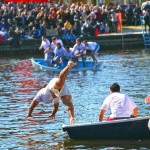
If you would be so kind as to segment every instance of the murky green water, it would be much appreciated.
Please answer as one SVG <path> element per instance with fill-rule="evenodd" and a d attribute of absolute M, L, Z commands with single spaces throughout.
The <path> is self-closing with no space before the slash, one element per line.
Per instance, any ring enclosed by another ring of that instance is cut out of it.
<path fill-rule="evenodd" d="M 37 149 L 41 150 L 50 149 L 54 150 L 57 149 L 105 149 L 150 149 L 150 144 L 149 140 L 137 140 L 129 141 L 125 140 L 121 141 L 106 140 L 96 141 L 86 141 L 70 140 L 66 134 L 62 130 L 61 125 L 70 123 L 65 106 L 61 103 L 55 119 L 53 120 L 48 120 L 47 117 L 51 112 L 52 106 L 48 104 L 41 103 L 33 112 L 34 117 L 29 120 L 24 119 L 27 113 L 28 108 L 33 98 L 41 85 L 50 81 L 53 77 L 58 75 L 57 73 L 49 74 L 45 72 L 35 71 L 32 67 L 30 60 L 24 60 L 24 58 L 17 58 L 0 58 L 0 123 L 0 149 L 15 149 L 26 150 Z M 139 50 L 131 51 L 127 51 L 113 52 L 103 52 L 101 56 L 98 59 L 103 61 L 97 72 L 88 71 L 82 72 L 69 73 L 66 81 L 72 93 L 75 110 L 75 118 L 77 123 L 90 122 L 97 122 L 99 110 L 104 98 L 109 95 L 109 86 L 114 82 L 118 82 L 121 86 L 121 91 L 126 93 L 137 103 L 139 111 L 139 116 L 145 115 L 149 115 L 150 111 L 150 105 L 145 105 L 144 99 L 150 92 L 150 51 Z M 107 111 L 106 116 L 110 113 Z M 21 62 L 15 63 L 17 61 Z"/>

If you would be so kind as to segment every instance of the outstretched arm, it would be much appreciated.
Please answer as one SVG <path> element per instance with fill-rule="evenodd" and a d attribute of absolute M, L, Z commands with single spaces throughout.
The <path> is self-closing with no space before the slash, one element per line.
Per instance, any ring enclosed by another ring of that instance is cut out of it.
<path fill-rule="evenodd" d="M 44 53 L 51 51 L 50 50 L 50 44 L 44 51 Z"/>
<path fill-rule="evenodd" d="M 53 107 L 53 109 L 50 116 L 47 117 L 50 119 L 54 119 L 55 117 L 56 112 L 57 113 L 59 105 L 59 103 L 55 103 Z"/>
<path fill-rule="evenodd" d="M 42 50 L 43 46 L 42 47 L 42 43 L 39 48 L 39 50 Z"/>
<path fill-rule="evenodd" d="M 33 100 L 29 108 L 28 113 L 26 117 L 26 118 L 31 117 L 32 117 L 32 113 L 34 109 L 39 103 L 40 102 L 36 101 Z"/>
<path fill-rule="evenodd" d="M 137 117 L 137 114 L 138 110 L 136 106 L 133 110 L 132 116 L 135 117 Z"/>
<path fill-rule="evenodd" d="M 102 122 L 103 120 L 104 115 L 105 111 L 104 109 L 101 109 L 99 115 L 99 121 Z"/>

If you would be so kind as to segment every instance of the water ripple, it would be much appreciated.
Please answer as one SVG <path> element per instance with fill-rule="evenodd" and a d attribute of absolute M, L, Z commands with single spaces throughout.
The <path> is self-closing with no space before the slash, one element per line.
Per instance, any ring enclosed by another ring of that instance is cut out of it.
<path fill-rule="evenodd" d="M 1 120 L 0 129 L 0 149 L 9 149 L 26 150 L 35 149 L 37 150 L 52 149 L 120 149 L 135 148 L 139 149 L 143 147 L 147 148 L 147 142 L 141 143 L 138 141 L 132 141 L 132 145 L 128 140 L 126 145 L 123 143 L 117 145 L 112 141 L 93 141 L 89 143 L 89 141 L 73 141 L 69 140 L 67 135 L 61 129 L 62 124 L 68 124 L 69 122 L 68 114 L 64 105 L 61 103 L 55 119 L 53 120 L 46 119 L 52 110 L 52 106 L 40 103 L 33 113 L 34 117 L 28 120 L 25 119 L 29 106 L 33 98 L 41 86 L 49 81 L 54 77 L 58 76 L 58 73 L 51 73 L 36 71 L 32 68 L 31 62 L 28 60 L 26 61 L 21 61 L 18 63 L 14 63 L 11 65 L 2 65 L 0 73 L 0 122 Z M 149 75 L 150 69 L 149 65 L 150 61 L 149 59 L 136 59 L 141 57 L 145 58 L 150 56 L 150 53 L 147 52 L 143 51 L 127 51 L 115 53 L 111 52 L 103 52 L 101 56 L 98 59 L 102 62 L 97 72 L 90 71 L 69 73 L 66 81 L 71 91 L 75 108 L 75 117 L 77 123 L 92 122 L 98 122 L 98 117 L 99 109 L 105 97 L 109 95 L 109 86 L 114 82 L 118 82 L 121 86 L 121 91 L 126 93 L 137 103 L 140 115 L 149 115 L 150 107 L 144 103 L 144 98 L 149 94 L 150 88 L 150 79 Z M 9 59 L 8 62 L 18 61 L 18 59 Z M 5 61 L 0 59 L 0 65 L 7 61 Z M 120 59 L 126 59 L 126 61 L 120 61 Z M 109 61 L 101 61 L 103 60 L 111 60 Z"/>

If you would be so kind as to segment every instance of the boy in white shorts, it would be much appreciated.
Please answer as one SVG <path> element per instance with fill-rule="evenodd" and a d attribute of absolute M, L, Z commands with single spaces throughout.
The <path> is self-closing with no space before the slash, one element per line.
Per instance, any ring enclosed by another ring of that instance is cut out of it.
<path fill-rule="evenodd" d="M 55 118 L 55 115 L 58 109 L 59 105 L 59 97 L 65 106 L 66 105 L 67 110 L 70 118 L 70 124 L 74 124 L 75 123 L 74 118 L 74 107 L 72 101 L 72 97 L 68 88 L 66 84 L 65 85 L 65 80 L 67 76 L 69 71 L 72 67 L 76 65 L 74 62 L 69 61 L 67 66 L 61 71 L 58 78 L 53 78 L 46 87 L 41 89 L 37 94 L 33 100 L 29 108 L 28 114 L 27 114 L 26 118 L 33 116 L 31 115 L 34 109 L 39 103 L 39 102 L 52 103 L 53 103 L 53 109 L 49 117 L 51 119 Z"/>

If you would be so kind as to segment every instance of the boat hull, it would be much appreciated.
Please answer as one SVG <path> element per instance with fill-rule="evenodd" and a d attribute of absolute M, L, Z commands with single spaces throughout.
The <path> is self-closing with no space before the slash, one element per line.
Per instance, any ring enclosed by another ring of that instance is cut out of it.
<path fill-rule="evenodd" d="M 72 139 L 148 139 L 146 138 L 150 139 L 150 116 L 146 117 L 129 119 L 118 120 L 107 122 L 103 122 L 87 124 L 73 125 L 63 125 L 62 127 L 64 132 L 67 132 L 71 140 Z"/>
<path fill-rule="evenodd" d="M 61 66 L 57 67 L 54 66 L 50 67 L 47 66 L 45 60 L 43 59 L 32 58 L 31 61 L 32 64 L 35 69 L 40 70 L 52 72 L 60 72 L 64 67 Z M 91 70 L 96 71 L 100 65 L 100 63 L 93 64 L 93 62 L 91 61 L 86 61 L 86 67 L 84 67 L 82 61 L 80 60 L 79 59 L 78 66 L 76 67 L 71 68 L 70 72 L 71 71 L 84 71 Z"/>

